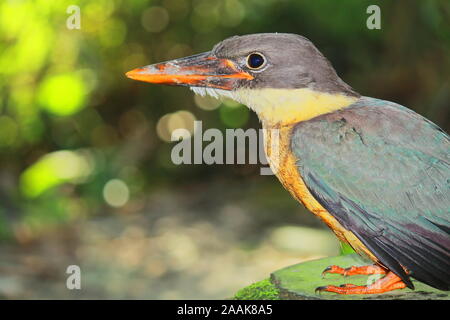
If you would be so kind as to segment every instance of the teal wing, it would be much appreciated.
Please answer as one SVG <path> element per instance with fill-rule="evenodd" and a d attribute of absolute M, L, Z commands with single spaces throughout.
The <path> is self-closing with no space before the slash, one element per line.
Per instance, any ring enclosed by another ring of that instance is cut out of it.
<path fill-rule="evenodd" d="M 292 134 L 291 147 L 296 158 L 298 170 L 312 195 L 347 229 L 352 231 L 385 266 L 402 278 L 409 287 L 413 288 L 411 281 L 401 266 L 405 267 L 414 278 L 442 290 L 450 290 L 450 139 L 445 132 L 428 120 L 406 108 L 391 102 L 365 97 L 350 107 L 297 124 Z"/>

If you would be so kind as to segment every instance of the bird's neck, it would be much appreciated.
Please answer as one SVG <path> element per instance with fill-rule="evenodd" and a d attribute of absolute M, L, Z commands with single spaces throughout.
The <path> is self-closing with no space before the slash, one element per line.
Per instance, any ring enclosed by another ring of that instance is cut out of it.
<path fill-rule="evenodd" d="M 251 89 L 239 90 L 234 92 L 234 98 L 254 110 L 265 127 L 292 125 L 292 124 L 308 120 L 323 114 L 329 113 L 346 107 L 358 100 L 359 96 L 350 96 L 343 94 L 336 94 L 320 92 L 305 88 L 299 89 Z"/>

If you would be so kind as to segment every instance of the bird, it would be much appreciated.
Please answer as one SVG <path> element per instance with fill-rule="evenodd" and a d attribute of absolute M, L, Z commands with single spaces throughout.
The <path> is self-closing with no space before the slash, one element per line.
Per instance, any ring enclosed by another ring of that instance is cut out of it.
<path fill-rule="evenodd" d="M 216 44 L 211 51 L 137 68 L 125 73 L 131 79 L 157 84 L 187 86 L 197 94 L 231 98 L 255 111 L 264 129 L 278 130 L 278 150 L 274 153 L 270 135 L 264 142 L 266 155 L 270 165 L 281 183 L 293 196 L 332 230 L 339 240 L 348 244 L 360 255 L 370 261 L 370 265 L 345 268 L 334 265 L 327 267 L 322 274 L 334 273 L 346 276 L 378 274 L 382 276 L 372 284 L 362 286 L 350 284 L 320 286 L 315 292 L 333 292 L 339 294 L 378 294 L 407 287 L 414 290 L 412 278 L 443 291 L 450 290 L 450 137 L 445 131 L 431 121 L 408 108 L 393 102 L 361 95 L 339 77 L 331 64 L 310 40 L 300 35 L 287 33 L 260 33 L 230 37 Z"/>

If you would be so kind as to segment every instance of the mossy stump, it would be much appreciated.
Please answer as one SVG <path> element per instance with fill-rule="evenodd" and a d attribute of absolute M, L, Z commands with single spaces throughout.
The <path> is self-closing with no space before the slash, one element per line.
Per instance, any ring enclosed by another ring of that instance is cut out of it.
<path fill-rule="evenodd" d="M 354 254 L 328 258 L 305 262 L 287 267 L 279 270 L 272 273 L 269 279 L 264 280 L 242 289 L 235 295 L 234 299 L 245 300 L 271 299 L 292 300 L 325 300 L 329 299 L 336 300 L 364 300 L 368 299 L 389 300 L 450 300 L 450 292 L 440 291 L 420 282 L 413 280 L 415 291 L 408 288 L 375 295 L 341 295 L 327 292 L 315 293 L 315 288 L 327 285 L 340 285 L 346 283 L 351 283 L 357 285 L 365 285 L 374 281 L 379 277 L 379 275 L 365 276 L 362 275 L 345 277 L 335 274 L 327 274 L 325 278 L 321 278 L 321 273 L 328 265 L 337 265 L 344 267 L 367 265 L 367 261 L 362 260 L 358 255 Z"/>

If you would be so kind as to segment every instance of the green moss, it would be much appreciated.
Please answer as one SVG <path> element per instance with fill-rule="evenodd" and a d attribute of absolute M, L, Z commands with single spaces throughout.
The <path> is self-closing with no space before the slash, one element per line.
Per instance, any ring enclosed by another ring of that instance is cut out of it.
<path fill-rule="evenodd" d="M 277 288 L 271 283 L 269 279 L 264 280 L 260 281 L 253 284 L 238 291 L 232 299 L 237 300 L 279 300 L 279 292 Z"/>

